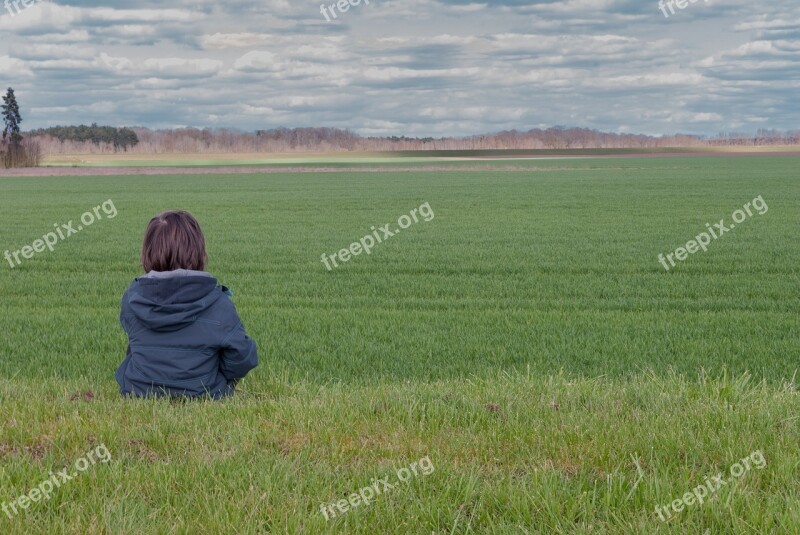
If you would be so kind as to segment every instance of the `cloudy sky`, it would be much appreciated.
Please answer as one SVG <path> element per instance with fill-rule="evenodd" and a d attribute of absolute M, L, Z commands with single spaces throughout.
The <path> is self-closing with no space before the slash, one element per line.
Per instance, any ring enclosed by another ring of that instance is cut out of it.
<path fill-rule="evenodd" d="M 458 135 L 560 125 L 649 134 L 751 132 L 761 128 L 800 129 L 800 4 L 797 0 L 699 0 L 664 17 L 657 0 L 504 0 L 473 3 L 469 0 L 368 0 L 327 22 L 318 0 L 137 0 L 47 1 L 17 0 L 21 11 L 0 5 L 0 85 L 15 87 L 27 129 L 62 124 L 92 123 L 163 128 L 180 126 L 227 127 L 250 130 L 287 126 L 336 126 L 363 134 Z"/>

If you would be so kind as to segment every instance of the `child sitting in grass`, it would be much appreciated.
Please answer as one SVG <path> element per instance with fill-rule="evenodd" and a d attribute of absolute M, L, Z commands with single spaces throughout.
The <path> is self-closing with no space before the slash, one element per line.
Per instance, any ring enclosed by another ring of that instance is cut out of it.
<path fill-rule="evenodd" d="M 204 236 L 196 219 L 186 211 L 169 211 L 152 218 L 146 231 L 140 259 L 146 275 L 134 280 L 122 298 L 120 320 L 129 340 L 127 355 L 115 375 L 123 396 L 211 397 L 217 399 L 232 395 L 237 382 L 258 365 L 256 342 L 248 337 L 225 287 L 217 285 L 217 280 L 204 271 L 207 259 Z"/>

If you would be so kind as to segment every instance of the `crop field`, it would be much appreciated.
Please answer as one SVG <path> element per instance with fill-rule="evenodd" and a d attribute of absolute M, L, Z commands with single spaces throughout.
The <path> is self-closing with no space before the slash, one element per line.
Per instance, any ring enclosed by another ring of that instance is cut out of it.
<path fill-rule="evenodd" d="M 763 153 L 799 155 L 796 146 L 741 146 L 707 147 L 677 148 L 575 149 L 517 149 L 495 150 L 429 150 L 378 152 L 259 153 L 180 154 L 168 153 L 134 153 L 128 152 L 113 154 L 50 154 L 45 160 L 45 165 L 51 167 L 138 167 L 150 165 L 169 167 L 193 167 L 234 165 L 314 165 L 337 166 L 350 165 L 365 166 L 377 164 L 410 164 L 415 165 L 481 159 L 502 159 L 511 161 L 518 160 L 587 157 L 638 156 L 704 154 L 711 155 L 753 153 Z"/>
<path fill-rule="evenodd" d="M 800 158 L 789 156 L 706 156 L 483 162 L 481 169 L 454 161 L 448 170 L 416 170 L 170 175 L 0 177 L 0 255 L 0 311 L 0 505 L 9 504 L 102 444 L 111 460 L 93 464 L 14 515 L 0 511 L 0 533 L 437 533 L 792 533 L 800 527 L 800 422 L 796 372 L 800 366 Z M 128 342 L 118 322 L 121 295 L 141 270 L 138 263 L 144 228 L 153 215 L 173 207 L 191 211 L 204 227 L 211 273 L 229 288 L 248 333 L 258 343 L 261 362 L 234 398 L 223 402 L 129 401 L 120 399 L 114 376 Z M 721 221 L 727 226 L 736 226 L 668 269 L 659 261 Z M 375 242 L 369 254 L 339 253 L 387 224 L 394 235 Z M 32 256 L 13 253 L 62 228 L 66 237 Z M 691 504 L 683 496 L 721 472 L 727 481 Z M 764 457 L 738 476 L 728 470 L 756 451 Z M 376 478 L 395 484 L 378 492 Z M 682 507 L 658 512 L 679 498 Z"/>

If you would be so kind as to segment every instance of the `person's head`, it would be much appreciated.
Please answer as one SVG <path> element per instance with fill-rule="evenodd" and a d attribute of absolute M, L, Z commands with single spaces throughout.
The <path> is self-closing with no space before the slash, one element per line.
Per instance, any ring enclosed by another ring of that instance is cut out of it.
<path fill-rule="evenodd" d="M 151 219 L 146 230 L 141 253 L 141 262 L 145 272 L 156 271 L 160 272 L 181 269 L 204 271 L 207 260 L 204 236 L 198 222 L 188 211 L 166 211 Z"/>

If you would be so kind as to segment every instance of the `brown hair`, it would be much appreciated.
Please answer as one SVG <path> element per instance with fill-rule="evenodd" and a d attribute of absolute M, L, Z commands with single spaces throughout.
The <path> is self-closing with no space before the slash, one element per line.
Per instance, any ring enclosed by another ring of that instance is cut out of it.
<path fill-rule="evenodd" d="M 151 219 L 146 230 L 142 248 L 141 259 L 142 266 L 146 272 L 155 271 L 171 271 L 179 269 L 196 270 L 200 271 L 204 270 L 207 259 L 204 236 L 198 222 L 188 211 L 166 211 Z"/>

